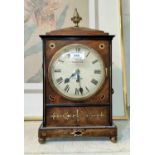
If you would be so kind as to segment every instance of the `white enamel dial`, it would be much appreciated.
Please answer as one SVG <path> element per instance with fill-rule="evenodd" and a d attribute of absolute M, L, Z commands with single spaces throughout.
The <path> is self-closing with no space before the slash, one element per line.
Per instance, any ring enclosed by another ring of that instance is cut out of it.
<path fill-rule="evenodd" d="M 83 100 L 90 97 L 96 93 L 99 90 L 103 83 L 105 79 L 105 71 L 104 64 L 99 54 L 93 49 L 81 44 L 73 44 L 66 46 L 59 50 L 53 57 L 50 63 L 49 68 L 49 77 L 51 84 L 58 93 L 67 98 L 73 100 Z"/>

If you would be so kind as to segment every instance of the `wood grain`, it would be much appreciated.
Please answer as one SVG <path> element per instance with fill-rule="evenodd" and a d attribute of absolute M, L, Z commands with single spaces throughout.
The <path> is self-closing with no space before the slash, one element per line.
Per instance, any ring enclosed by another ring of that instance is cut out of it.
<path fill-rule="evenodd" d="M 51 85 L 50 80 L 48 76 L 48 69 L 50 62 L 53 57 L 55 53 L 63 47 L 72 44 L 82 44 L 94 49 L 98 52 L 103 60 L 104 64 L 108 71 L 108 75 L 107 75 L 102 87 L 96 94 L 86 100 L 82 101 L 79 102 L 82 104 L 89 104 L 109 104 L 110 86 L 110 77 L 109 79 L 110 71 L 109 52 L 108 52 L 110 48 L 110 44 L 109 41 L 87 41 L 89 40 L 84 41 L 78 40 L 80 41 L 69 41 L 63 40 L 65 41 L 55 40 L 56 41 L 47 40 L 46 43 L 46 50 L 47 48 L 45 55 L 46 53 L 45 71 L 45 75 L 46 75 L 45 79 L 46 91 L 46 97 L 47 103 L 58 104 L 62 104 L 79 103 L 77 100 L 77 102 L 66 99 L 62 96 L 60 96 L 53 88 L 55 87 Z M 52 43 L 56 44 L 54 49 L 52 49 L 48 46 Z M 104 49 L 100 49 L 99 46 L 101 43 L 105 45 L 105 47 Z M 52 103 L 51 100 L 49 98 L 50 94 L 54 99 Z"/>
<path fill-rule="evenodd" d="M 47 116 L 46 114 L 47 120 L 47 126 L 75 126 L 96 125 L 110 125 L 109 122 L 109 116 L 110 110 L 109 112 L 109 107 L 54 107 L 52 108 L 48 108 L 47 111 Z"/>
<path fill-rule="evenodd" d="M 43 143 L 46 139 L 53 138 L 64 138 L 68 137 L 72 138 L 81 136 L 84 137 L 101 137 L 106 136 L 111 138 L 116 141 L 117 137 L 117 127 L 112 125 L 112 40 L 114 36 L 99 30 L 97 30 L 86 28 L 76 28 L 72 27 L 59 30 L 51 31 L 45 35 L 41 35 L 43 42 L 43 123 L 38 130 L 38 134 L 39 142 Z M 58 50 L 65 46 L 76 43 L 84 45 L 94 49 L 98 52 L 102 59 L 107 70 L 107 75 L 105 81 L 100 90 L 96 94 L 89 98 L 83 101 L 72 101 L 63 97 L 54 90 L 50 80 L 48 71 L 49 65 L 51 60 Z M 104 44 L 104 48 L 100 48 L 100 44 Z M 55 45 L 51 47 L 50 48 L 50 44 Z"/>

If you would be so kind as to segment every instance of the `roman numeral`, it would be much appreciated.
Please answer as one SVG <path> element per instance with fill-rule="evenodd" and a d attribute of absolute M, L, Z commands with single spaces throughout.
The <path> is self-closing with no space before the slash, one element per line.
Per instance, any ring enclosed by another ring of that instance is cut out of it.
<path fill-rule="evenodd" d="M 76 49 L 76 52 L 80 52 L 80 48 L 78 46 Z"/>
<path fill-rule="evenodd" d="M 79 89 L 75 88 L 75 95 L 79 95 Z"/>
<path fill-rule="evenodd" d="M 63 82 L 63 78 L 61 77 L 57 79 L 56 78 L 56 82 L 59 84 L 61 84 Z"/>
<path fill-rule="evenodd" d="M 62 63 L 65 61 L 59 59 L 58 61 Z"/>
<path fill-rule="evenodd" d="M 70 58 L 70 53 L 67 54 L 68 58 Z"/>
<path fill-rule="evenodd" d="M 98 83 L 98 81 L 94 79 L 92 79 L 91 82 L 92 83 L 95 85 L 99 84 Z"/>
<path fill-rule="evenodd" d="M 68 84 L 67 84 L 65 88 L 64 87 L 64 91 L 68 92 L 70 88 Z"/>
<path fill-rule="evenodd" d="M 98 62 L 97 58 L 96 60 L 95 60 L 91 63 L 94 64 Z"/>
<path fill-rule="evenodd" d="M 101 74 L 101 70 L 94 70 L 94 73 L 97 74 Z"/>
<path fill-rule="evenodd" d="M 59 73 L 61 72 L 61 69 L 55 69 L 54 72 Z"/>
<path fill-rule="evenodd" d="M 79 90 L 81 94 L 82 96 L 83 94 L 83 88 L 80 87 Z"/>
<path fill-rule="evenodd" d="M 87 58 L 89 56 L 90 52 L 88 52 L 86 56 Z"/>
<path fill-rule="evenodd" d="M 86 87 L 85 87 L 87 91 L 88 93 L 89 91 L 90 90 Z"/>

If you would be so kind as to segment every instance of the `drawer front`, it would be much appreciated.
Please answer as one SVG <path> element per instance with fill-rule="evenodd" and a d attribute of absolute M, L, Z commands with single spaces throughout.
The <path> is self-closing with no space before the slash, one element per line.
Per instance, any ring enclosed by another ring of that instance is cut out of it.
<path fill-rule="evenodd" d="M 43 131 L 39 132 L 39 137 L 54 138 L 63 138 L 80 137 L 100 137 L 105 136 L 109 137 L 116 136 L 117 134 L 117 129 L 116 127 L 112 127 L 110 128 L 104 128 L 88 129 L 56 129 Z"/>
<path fill-rule="evenodd" d="M 110 112 L 109 107 L 51 107 L 53 108 L 48 108 L 47 111 L 46 118 L 46 122 L 47 126 L 55 127 L 58 126 L 89 126 L 94 125 L 92 126 L 104 125 L 108 125 L 110 124 L 109 120 Z"/>

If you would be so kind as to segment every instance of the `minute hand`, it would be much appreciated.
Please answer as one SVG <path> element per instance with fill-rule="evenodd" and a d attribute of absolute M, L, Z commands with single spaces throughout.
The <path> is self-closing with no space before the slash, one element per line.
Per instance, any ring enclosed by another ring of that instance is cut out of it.
<path fill-rule="evenodd" d="M 83 87 L 82 89 L 81 85 L 80 72 L 78 69 L 77 76 L 77 80 L 76 80 L 79 84 L 79 90 L 82 96 L 83 92 Z"/>

